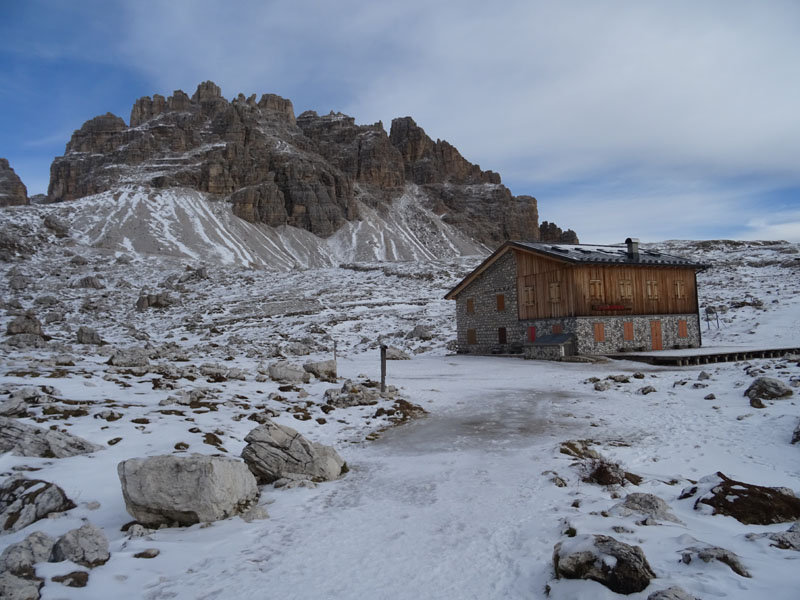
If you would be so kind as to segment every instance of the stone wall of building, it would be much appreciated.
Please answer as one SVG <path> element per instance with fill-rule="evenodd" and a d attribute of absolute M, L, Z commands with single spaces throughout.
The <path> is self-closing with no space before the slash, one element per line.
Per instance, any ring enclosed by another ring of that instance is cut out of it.
<path fill-rule="evenodd" d="M 456 300 L 456 309 L 458 352 L 478 354 L 509 353 L 524 343 L 524 336 L 518 318 L 518 309 L 516 283 L 516 262 L 512 252 L 508 252 L 481 274 L 460 293 Z M 501 312 L 497 310 L 497 294 L 504 295 L 504 308 Z M 506 329 L 507 344 L 500 344 L 499 331 L 501 327 Z M 474 331 L 476 344 L 469 344 L 470 329 Z M 467 309 L 469 300 L 473 300 L 474 312 L 470 315 Z"/>

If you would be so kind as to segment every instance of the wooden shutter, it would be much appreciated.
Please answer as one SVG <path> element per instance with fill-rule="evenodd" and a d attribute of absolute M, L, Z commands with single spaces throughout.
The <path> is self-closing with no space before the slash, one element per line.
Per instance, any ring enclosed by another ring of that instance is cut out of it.
<path fill-rule="evenodd" d="M 658 281 L 654 280 L 648 280 L 646 283 L 647 297 L 651 300 L 658 300 L 659 296 Z"/>
<path fill-rule="evenodd" d="M 624 341 L 634 341 L 634 331 L 633 322 L 623 322 L 623 337 Z"/>
<path fill-rule="evenodd" d="M 560 282 L 553 282 L 549 284 L 549 294 L 551 303 L 559 303 L 561 299 L 560 290 Z"/>
<path fill-rule="evenodd" d="M 505 309 L 505 295 L 503 294 L 497 294 L 496 298 L 497 310 L 500 311 L 504 311 Z"/>
<path fill-rule="evenodd" d="M 552 333 L 555 334 L 560 334 L 563 332 L 563 328 L 562 324 L 554 324 L 552 327 Z"/>
<path fill-rule="evenodd" d="M 674 284 L 675 288 L 675 299 L 681 299 L 685 298 L 685 284 L 683 280 L 675 280 Z"/>
<path fill-rule="evenodd" d="M 688 338 L 688 329 L 686 320 L 678 320 L 678 337 L 683 338 Z"/>
<path fill-rule="evenodd" d="M 604 324 L 599 322 L 594 324 L 594 342 L 605 342 L 604 328 Z"/>
<path fill-rule="evenodd" d="M 620 298 L 624 300 L 629 300 L 633 298 L 632 289 L 632 284 L 631 280 L 627 279 L 623 279 L 619 281 L 619 286 Z"/>
<path fill-rule="evenodd" d="M 602 301 L 604 299 L 603 286 L 603 281 L 599 279 L 592 279 L 589 282 L 590 300 Z"/>
<path fill-rule="evenodd" d="M 506 344 L 507 342 L 507 331 L 505 327 L 502 327 L 498 329 L 498 343 L 501 344 Z"/>
<path fill-rule="evenodd" d="M 466 310 L 467 314 L 474 314 L 475 310 L 474 305 L 474 299 L 469 297 L 466 301 Z"/>
<path fill-rule="evenodd" d="M 531 325 L 528 329 L 528 340 L 533 343 L 536 339 L 536 327 Z"/>
<path fill-rule="evenodd" d="M 471 345 L 473 345 L 477 344 L 477 340 L 476 331 L 475 329 L 468 329 L 467 332 L 467 343 Z"/>

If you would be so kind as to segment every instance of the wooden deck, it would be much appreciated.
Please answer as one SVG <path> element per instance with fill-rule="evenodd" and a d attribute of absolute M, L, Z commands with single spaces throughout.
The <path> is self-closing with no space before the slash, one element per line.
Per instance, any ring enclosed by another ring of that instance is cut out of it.
<path fill-rule="evenodd" d="M 779 358 L 787 354 L 800 355 L 800 347 L 762 348 L 753 347 L 731 348 L 718 348 L 711 347 L 686 350 L 643 352 L 637 353 L 617 353 L 605 355 L 609 358 L 619 360 L 629 360 L 648 363 L 653 365 L 680 366 L 699 365 L 723 362 L 733 362 L 753 359 L 774 358 Z"/>

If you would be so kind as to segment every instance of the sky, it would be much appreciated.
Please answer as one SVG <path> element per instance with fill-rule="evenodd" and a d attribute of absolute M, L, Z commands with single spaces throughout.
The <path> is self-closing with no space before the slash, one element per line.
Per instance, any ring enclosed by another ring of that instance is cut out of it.
<path fill-rule="evenodd" d="M 296 113 L 342 111 L 364 124 L 410 115 L 432 138 L 448 140 L 470 161 L 499 173 L 514 195 L 528 194 L 538 198 L 540 218 L 574 229 L 584 243 L 617 243 L 631 236 L 648 242 L 669 239 L 800 239 L 800 2 L 723 0 L 654 2 L 614 1 L 543 2 L 536 0 L 461 1 L 301 0 L 274 2 L 267 0 L 62 0 L 0 0 L 0 151 L 33 194 L 47 192 L 51 159 L 62 154 L 72 132 L 92 117 L 111 111 L 127 121 L 136 98 L 182 89 L 191 95 L 200 82 L 213 80 L 226 96 L 274 93 L 292 100 Z"/>

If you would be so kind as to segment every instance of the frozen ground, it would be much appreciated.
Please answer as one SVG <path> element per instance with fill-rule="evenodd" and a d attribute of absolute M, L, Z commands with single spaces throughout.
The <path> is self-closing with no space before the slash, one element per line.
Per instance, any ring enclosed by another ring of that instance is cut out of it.
<path fill-rule="evenodd" d="M 737 480 L 800 490 L 800 448 L 789 443 L 800 416 L 796 396 L 753 410 L 742 393 L 758 372 L 798 384 L 800 357 L 678 368 L 654 367 L 621 361 L 598 364 L 573 364 L 448 355 L 447 344 L 454 338 L 453 307 L 441 298 L 480 258 L 404 263 L 366 263 L 284 273 L 209 262 L 207 279 L 180 280 L 194 260 L 130 252 L 132 263 L 118 262 L 118 253 L 38 232 L 40 249 L 29 258 L 0 264 L 0 278 L 7 283 L 2 328 L 23 309 L 62 315 L 43 325 L 51 339 L 43 349 L 0 346 L 2 394 L 24 386 L 49 386 L 61 412 L 46 415 L 40 405 L 26 423 L 55 426 L 107 447 L 94 455 L 56 460 L 0 456 L 0 477 L 19 471 L 60 484 L 78 506 L 64 515 L 0 537 L 0 550 L 38 529 L 57 536 L 88 520 L 104 529 L 111 543 L 112 560 L 92 570 L 87 588 L 69 588 L 48 579 L 73 569 L 59 563 L 39 565 L 43 598 L 466 598 L 544 598 L 547 585 L 552 598 L 602 599 L 618 596 L 595 582 L 554 580 L 552 548 L 570 532 L 605 534 L 642 547 L 658 578 L 634 599 L 677 584 L 699 598 L 796 599 L 800 553 L 745 538 L 745 534 L 786 530 L 790 524 L 751 526 L 693 510 L 693 500 L 677 500 L 683 487 L 718 470 Z M 125 458 L 176 452 L 175 443 L 185 442 L 189 452 L 240 454 L 245 434 L 257 424 L 246 417 L 265 408 L 315 441 L 334 445 L 352 469 L 343 479 L 310 489 L 262 489 L 262 501 L 271 518 L 247 523 L 237 519 L 186 528 L 162 529 L 143 539 L 130 539 L 119 529 L 128 522 L 115 465 Z M 703 306 L 714 306 L 720 319 L 703 327 L 707 345 L 797 345 L 800 315 L 800 264 L 797 245 L 666 242 L 660 246 L 716 265 L 699 277 Z M 428 417 L 367 437 L 390 424 L 371 406 L 321 412 L 323 391 L 335 385 L 316 382 L 286 391 L 258 374 L 281 356 L 298 363 L 332 356 L 335 342 L 341 379 L 379 378 L 378 337 L 410 353 L 412 360 L 389 362 L 388 379 L 409 400 L 426 408 Z M 637 485 L 606 487 L 582 482 L 579 467 L 558 449 L 565 440 L 593 440 L 593 448 L 644 479 Z M 632 491 L 653 493 L 666 500 L 681 522 L 638 526 L 636 517 L 603 516 Z M 719 562 L 683 564 L 680 551 L 700 541 L 733 550 L 753 575 L 744 579 Z M 151 367 L 140 373 L 105 365 L 114 347 L 145 347 L 151 354 Z M 159 402 L 177 391 L 205 387 L 210 408 L 162 407 Z M 134 305 L 141 291 L 171 294 L 171 307 L 136 312 Z M 94 327 L 109 344 L 101 347 L 74 344 L 78 325 Z M 587 379 L 625 374 L 632 378 L 599 393 Z M 408 339 L 407 334 L 420 323 L 432 331 L 433 340 Z M 159 557 L 148 560 L 133 558 L 143 548 L 159 548 Z M 101 281 L 102 289 L 76 287 L 89 274 Z M 239 378 L 202 374 L 240 368 Z M 649 384 L 657 390 L 644 396 L 636 392 Z M 109 410 L 121 416 L 116 421 L 102 418 Z M 220 440 L 215 446 L 205 441 L 211 432 Z M 567 485 L 554 485 L 555 472 Z"/>

